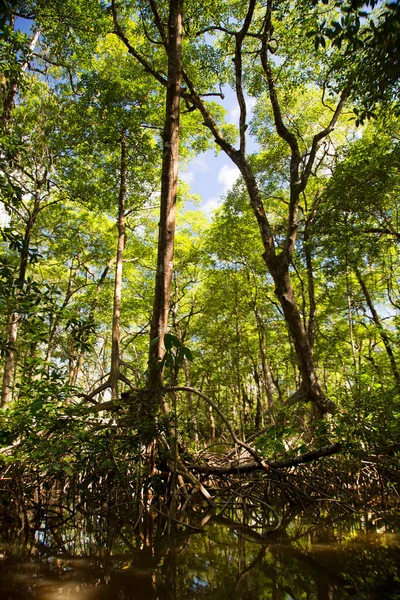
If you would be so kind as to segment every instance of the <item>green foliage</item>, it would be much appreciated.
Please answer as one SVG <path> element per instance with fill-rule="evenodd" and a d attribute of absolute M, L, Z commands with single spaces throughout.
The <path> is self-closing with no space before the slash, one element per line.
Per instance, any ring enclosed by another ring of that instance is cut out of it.
<path fill-rule="evenodd" d="M 288 405 L 287 401 L 299 387 L 300 378 L 295 349 L 263 257 L 264 250 L 243 180 L 238 180 L 211 223 L 197 211 L 181 211 L 190 189 L 180 187 L 170 312 L 160 369 L 165 368 L 165 383 L 198 387 L 210 396 L 243 437 L 267 429 L 255 438 L 255 447 L 266 457 L 301 454 L 312 435 L 316 443 L 344 439 L 358 448 L 397 444 L 399 409 L 393 363 L 399 364 L 400 301 L 398 260 L 399 124 L 393 110 L 398 65 L 394 59 L 398 35 L 398 7 L 366 3 L 378 12 L 366 14 L 359 1 L 347 3 L 323 2 L 282 2 L 273 6 L 270 54 L 276 94 L 287 131 L 296 136 L 303 169 L 315 136 L 326 127 L 337 104 L 337 94 L 349 85 L 358 123 L 373 115 L 377 120 L 357 132 L 346 114 L 317 150 L 315 165 L 300 200 L 296 247 L 289 271 L 305 331 L 313 329 L 315 364 L 324 392 L 338 404 L 339 414 L 323 425 L 313 426 L 308 405 Z M 0 38 L 0 65 L 6 79 L 4 93 L 14 84 L 18 99 L 0 141 L 0 195 L 9 223 L 1 229 L 0 298 L 3 368 L 11 349 L 15 352 L 13 403 L 1 417 L 3 443 L 21 442 L 12 459 L 33 467 L 42 478 L 79 477 L 87 488 L 106 474 L 131 476 L 143 453 L 142 443 L 159 434 L 156 423 L 135 404 L 123 418 L 94 417 L 85 412 L 88 393 L 107 380 L 112 346 L 111 331 L 122 134 L 127 142 L 126 223 L 121 312 L 121 373 L 133 387 L 144 388 L 155 269 L 165 89 L 152 75 L 164 80 L 167 67 L 164 45 L 149 2 L 118 2 L 118 18 L 135 50 L 147 59 L 146 69 L 114 34 L 109 7 L 100 2 L 27 2 L 42 33 L 33 71 L 22 72 L 30 40 L 5 23 Z M 257 2 L 249 35 L 243 41 L 243 91 L 257 100 L 252 114 L 247 110 L 247 131 L 256 143 L 247 159 L 257 181 L 278 254 L 286 243 L 291 192 L 288 178 L 292 167 L 289 145 L 278 131 L 268 83 L 259 65 L 260 41 L 265 23 L 265 6 Z M 220 3 L 209 1 L 185 6 L 184 66 L 226 142 L 237 145 L 238 132 L 219 98 L 223 85 L 235 86 L 234 38 L 230 31 L 244 21 L 247 2 Z M 174 414 L 183 438 L 206 444 L 225 433 L 225 425 L 198 398 L 177 394 Z M 214 145 L 185 87 L 181 123 L 181 156 L 184 161 Z M 6 337 L 12 313 L 19 314 L 17 347 L 11 348 Z M 375 321 L 357 275 L 361 274 L 381 321 Z M 167 22 L 167 4 L 157 2 L 164 30 Z M 392 362 L 382 337 L 384 332 L 392 349 Z"/>
<path fill-rule="evenodd" d="M 355 1 L 336 3 L 340 12 L 335 19 L 320 21 L 318 28 L 307 33 L 313 40 L 317 51 L 319 46 L 326 47 L 327 42 L 343 52 L 333 63 L 339 80 L 345 80 L 351 91 L 351 96 L 355 103 L 356 124 L 363 124 L 367 119 L 376 118 L 376 111 L 380 104 L 395 105 L 398 112 L 398 86 L 399 76 L 398 49 L 400 42 L 399 26 L 400 18 L 400 6 L 398 2 L 389 2 L 379 3 L 374 0 L 365 2 Z"/>
<path fill-rule="evenodd" d="M 190 361 L 194 360 L 190 349 L 182 344 L 178 337 L 170 333 L 166 333 L 164 337 L 164 342 L 165 352 L 163 358 L 159 363 L 159 367 L 161 370 L 165 366 L 172 367 L 181 365 L 184 361 L 185 358 Z M 159 342 L 159 338 L 154 338 L 150 343 L 151 347 Z"/>
<path fill-rule="evenodd" d="M 264 456 L 272 456 L 276 454 L 284 453 L 287 448 L 284 444 L 285 439 L 291 437 L 296 431 L 290 427 L 286 427 L 282 426 L 271 426 L 266 433 L 259 437 L 257 439 L 254 445 L 257 450 Z"/>
<path fill-rule="evenodd" d="M 88 340 L 95 334 L 96 326 L 93 315 L 90 314 L 87 319 L 73 316 L 66 321 L 66 330 L 70 330 L 76 349 L 80 352 L 87 352 L 93 349 L 93 344 Z"/>
<path fill-rule="evenodd" d="M 3 20 L 0 36 L 0 71 L 6 81 L 20 84 L 23 73 L 22 67 L 29 49 L 29 40 L 27 35 L 19 30 L 15 31 L 11 25 Z M 5 13 L 1 11 L 2 19 L 7 18 Z"/>

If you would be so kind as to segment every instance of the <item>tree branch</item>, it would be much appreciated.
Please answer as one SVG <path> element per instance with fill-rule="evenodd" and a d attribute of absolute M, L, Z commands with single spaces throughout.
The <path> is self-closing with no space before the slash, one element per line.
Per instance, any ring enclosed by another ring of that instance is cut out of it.
<path fill-rule="evenodd" d="M 284 459 L 273 462 L 266 463 L 270 470 L 288 468 L 311 462 L 320 458 L 330 456 L 338 453 L 342 450 L 340 442 L 319 448 L 293 458 Z M 260 463 L 253 461 L 240 464 L 231 464 L 224 466 L 217 466 L 213 467 L 202 465 L 191 465 L 189 468 L 199 473 L 224 475 L 235 474 L 243 474 L 252 472 L 260 469 Z"/>
<path fill-rule="evenodd" d="M 320 141 L 332 132 L 336 125 L 339 117 L 349 96 L 349 91 L 347 88 L 343 90 L 335 111 L 328 126 L 314 136 L 310 152 L 305 169 L 304 170 L 301 177 L 301 182 L 300 191 L 304 191 L 313 166 Z"/>
<path fill-rule="evenodd" d="M 254 458 L 258 465 L 258 467 L 268 471 L 268 466 L 253 448 L 238 438 L 235 433 L 227 418 L 223 414 L 217 405 L 209 398 L 203 393 L 194 388 L 187 386 L 172 386 L 174 387 L 164 388 L 164 392 L 186 391 L 186 392 L 195 394 L 204 399 L 215 411 L 220 417 L 223 421 L 227 427 L 230 434 L 233 440 L 236 444 L 244 449 Z"/>
<path fill-rule="evenodd" d="M 114 26 L 114 34 L 118 36 L 125 45 L 129 53 L 144 67 L 145 71 L 149 73 L 160 83 L 165 87 L 167 86 L 167 79 L 151 67 L 150 63 L 138 52 L 135 49 L 129 41 L 125 33 L 119 24 L 115 4 L 115 0 L 112 0 L 112 11 Z"/>
<path fill-rule="evenodd" d="M 165 30 L 163 25 L 156 5 L 154 1 L 155 0 L 149 0 L 149 3 L 154 16 L 155 23 L 160 34 L 162 41 L 163 44 L 166 50 L 168 49 L 168 39 L 166 35 L 165 34 Z"/>
<path fill-rule="evenodd" d="M 235 68 L 235 78 L 236 94 L 238 101 L 240 111 L 239 122 L 240 146 L 240 151 L 244 157 L 246 153 L 246 104 L 243 91 L 242 62 L 242 46 L 243 42 L 251 23 L 255 6 L 255 0 L 250 0 L 248 10 L 241 30 L 235 34 L 235 56 L 234 60 Z"/>
<path fill-rule="evenodd" d="M 263 69 L 266 75 L 270 99 L 274 116 L 275 127 L 278 134 L 290 147 L 292 155 L 292 162 L 294 161 L 298 164 L 300 160 L 300 154 L 296 137 L 286 126 L 283 121 L 281 110 L 276 90 L 274 77 L 270 63 L 268 59 L 269 43 L 271 39 L 273 30 L 271 20 L 271 2 L 268 2 L 267 11 L 265 19 L 264 34 L 262 38 L 261 61 Z"/>

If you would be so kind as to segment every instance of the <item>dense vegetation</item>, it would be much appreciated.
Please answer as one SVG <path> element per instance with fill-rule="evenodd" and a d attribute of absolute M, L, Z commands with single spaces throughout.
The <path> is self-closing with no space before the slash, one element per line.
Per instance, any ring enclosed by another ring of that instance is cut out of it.
<path fill-rule="evenodd" d="M 224 2 L 164 1 L 23 0 L 2 3 L 0 50 L 1 69 L 0 188 L 3 216 L 0 270 L 2 408 L 0 417 L 3 481 L 13 481 L 15 516 L 51 504 L 54 492 L 77 504 L 101 505 L 106 493 L 110 502 L 139 510 L 157 496 L 182 506 L 196 489 L 213 505 L 212 488 L 244 473 L 260 473 L 296 501 L 294 477 L 305 498 L 330 495 L 350 503 L 364 485 L 363 498 L 387 500 L 397 485 L 396 458 L 400 441 L 399 132 L 398 87 L 399 3 L 257 0 Z M 212 220 L 196 208 L 188 185 L 177 179 L 191 159 L 211 147 L 226 154 L 241 174 Z M 239 127 L 227 123 L 222 92 L 230 87 L 236 93 Z M 335 478 L 309 480 L 306 465 L 319 460 L 335 472 Z M 31 20 L 32 34 L 19 30 Z"/>

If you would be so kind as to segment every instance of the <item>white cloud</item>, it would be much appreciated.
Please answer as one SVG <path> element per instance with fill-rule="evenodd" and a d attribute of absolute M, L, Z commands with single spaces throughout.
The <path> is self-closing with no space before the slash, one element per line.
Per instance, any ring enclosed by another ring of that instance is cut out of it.
<path fill-rule="evenodd" d="M 202 204 L 201 209 L 203 213 L 211 218 L 212 218 L 212 213 L 223 204 L 223 200 L 221 197 L 211 197 L 208 199 Z"/>
<path fill-rule="evenodd" d="M 181 174 L 180 175 L 180 179 L 190 185 L 191 184 L 192 184 L 195 178 L 195 173 L 192 171 L 188 171 Z"/>
<path fill-rule="evenodd" d="M 205 155 L 199 155 L 191 161 L 190 162 L 190 170 L 196 172 L 209 172 L 211 169 L 209 163 L 204 156 Z"/>
<path fill-rule="evenodd" d="M 224 188 L 223 192 L 226 192 L 235 183 L 238 178 L 240 174 L 239 170 L 236 166 L 226 165 L 223 165 L 218 174 L 218 182 L 222 184 Z"/>
<path fill-rule="evenodd" d="M 257 100 L 255 97 L 246 96 L 246 101 L 247 109 L 249 113 L 252 112 L 254 107 L 255 107 Z"/>
<path fill-rule="evenodd" d="M 220 168 L 217 177 L 218 183 L 222 184 L 223 188 L 221 191 L 219 196 L 212 196 L 203 202 L 201 209 L 204 214 L 211 219 L 213 218 L 213 212 L 218 208 L 222 206 L 224 199 L 224 195 L 227 190 L 232 187 L 232 186 L 239 177 L 240 173 L 237 167 L 226 164 Z"/>
<path fill-rule="evenodd" d="M 179 174 L 182 181 L 184 181 L 191 186 L 199 173 L 206 173 L 212 171 L 208 160 L 203 155 L 199 155 L 188 163 L 188 170 Z"/>
<path fill-rule="evenodd" d="M 238 124 L 240 112 L 240 109 L 238 105 L 233 108 L 233 109 L 229 111 L 228 118 L 229 118 L 229 122 L 236 124 Z"/>
<path fill-rule="evenodd" d="M 253 97 L 245 96 L 246 108 L 247 116 L 246 120 L 249 121 L 252 117 L 252 112 L 257 100 Z M 233 109 L 229 111 L 228 118 L 229 118 L 229 122 L 237 124 L 239 123 L 240 109 L 239 105 L 235 105 Z"/>

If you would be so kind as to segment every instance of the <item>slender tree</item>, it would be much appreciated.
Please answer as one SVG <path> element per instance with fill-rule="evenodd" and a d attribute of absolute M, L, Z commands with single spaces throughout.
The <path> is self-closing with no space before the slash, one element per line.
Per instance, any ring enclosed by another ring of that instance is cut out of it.
<path fill-rule="evenodd" d="M 168 67 L 166 101 L 166 111 L 163 135 L 163 151 L 160 200 L 160 214 L 157 261 L 153 310 L 150 332 L 150 345 L 148 386 L 157 393 L 161 392 L 163 370 L 160 364 L 165 354 L 164 338 L 168 325 L 172 279 L 176 212 L 176 203 L 178 179 L 179 137 L 180 107 L 182 68 L 182 0 L 170 0 L 168 27 L 168 38 L 164 37 L 163 29 L 159 30 L 166 46 L 168 58 Z M 159 24 L 158 13 L 154 14 Z"/>

